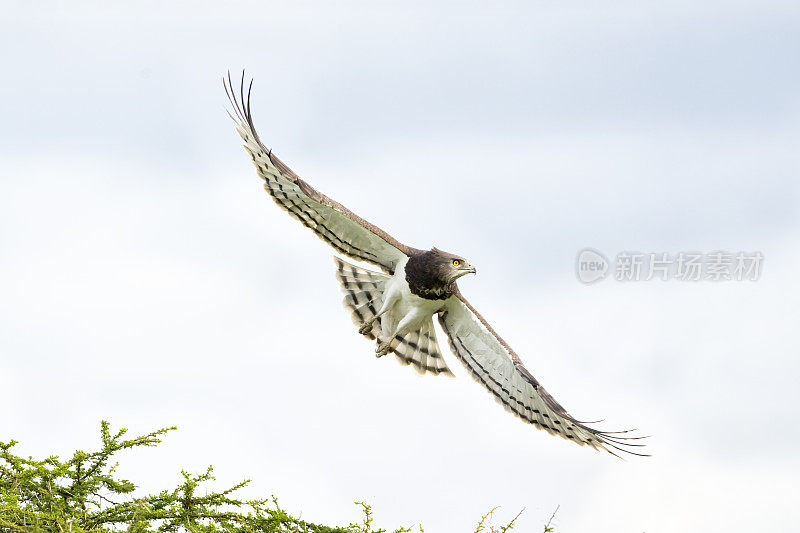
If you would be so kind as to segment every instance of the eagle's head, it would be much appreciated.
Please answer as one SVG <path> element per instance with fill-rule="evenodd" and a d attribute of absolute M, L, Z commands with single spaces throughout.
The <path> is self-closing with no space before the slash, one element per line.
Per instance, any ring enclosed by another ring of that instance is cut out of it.
<path fill-rule="evenodd" d="M 476 268 L 470 264 L 467 260 L 462 257 L 434 248 L 425 254 L 429 256 L 431 271 L 443 284 L 448 285 L 452 283 L 459 278 L 467 274 L 476 274 Z"/>
<path fill-rule="evenodd" d="M 431 250 L 417 253 L 411 256 L 405 266 L 406 280 L 412 293 L 421 297 L 431 299 L 446 299 L 455 292 L 455 281 L 466 274 L 476 273 L 476 269 L 466 260 L 462 257 L 433 248 Z"/>

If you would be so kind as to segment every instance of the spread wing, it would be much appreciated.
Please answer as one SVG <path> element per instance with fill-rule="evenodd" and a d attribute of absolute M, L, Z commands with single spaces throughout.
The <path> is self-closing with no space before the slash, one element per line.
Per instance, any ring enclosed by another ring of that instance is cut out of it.
<path fill-rule="evenodd" d="M 630 447 L 639 447 L 644 445 L 629 442 L 643 437 L 622 436 L 628 431 L 604 432 L 590 427 L 574 418 L 552 397 L 523 365 L 519 357 L 456 289 L 455 298 L 450 298 L 445 308 L 439 315 L 439 321 L 449 340 L 452 351 L 470 371 L 473 378 L 484 385 L 505 408 L 524 420 L 550 433 L 592 448 L 605 450 L 616 455 L 610 448 L 635 455 L 646 455 L 632 451 Z"/>
<path fill-rule="evenodd" d="M 340 204 L 314 189 L 298 176 L 264 146 L 255 130 L 250 109 L 251 80 L 245 100 L 243 74 L 238 99 L 232 85 L 230 75 L 223 82 L 235 115 L 230 115 L 236 123 L 236 129 L 245 142 L 244 147 L 249 153 L 261 178 L 265 180 L 265 189 L 273 198 L 276 203 L 338 251 L 355 259 L 365 261 L 381 267 L 386 272 L 393 273 L 399 261 L 416 250 L 402 244 L 382 230 L 358 216 Z"/>

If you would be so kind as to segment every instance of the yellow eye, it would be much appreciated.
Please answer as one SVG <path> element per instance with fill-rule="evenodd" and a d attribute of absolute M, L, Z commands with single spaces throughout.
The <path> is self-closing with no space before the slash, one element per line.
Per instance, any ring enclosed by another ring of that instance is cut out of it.
<path fill-rule="evenodd" d="M 460 265 L 460 261 L 458 260 L 453 260 L 453 264 L 454 266 L 458 266 Z"/>

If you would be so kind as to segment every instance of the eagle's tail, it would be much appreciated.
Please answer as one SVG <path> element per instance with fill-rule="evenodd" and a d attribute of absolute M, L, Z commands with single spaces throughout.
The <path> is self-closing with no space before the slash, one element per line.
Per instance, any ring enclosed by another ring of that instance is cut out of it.
<path fill-rule="evenodd" d="M 452 373 L 447 366 L 441 353 L 436 338 L 432 318 L 428 318 L 420 327 L 419 330 L 407 333 L 402 339 L 396 338 L 390 345 L 399 362 L 405 365 L 412 364 L 421 375 L 430 372 L 436 375 L 440 374 L 452 377 Z"/>
<path fill-rule="evenodd" d="M 368 323 L 372 324 L 362 333 L 371 340 L 375 340 L 380 344 L 383 335 L 381 317 L 375 318 L 383 304 L 383 295 L 390 276 L 361 268 L 334 257 L 337 269 L 336 275 L 345 295 L 343 305 L 351 311 L 353 322 L 360 328 Z M 427 319 L 418 330 L 407 333 L 404 337 L 393 339 L 390 346 L 398 361 L 405 365 L 412 364 L 421 375 L 428 372 L 453 376 L 443 358 L 436 339 L 432 319 Z"/>

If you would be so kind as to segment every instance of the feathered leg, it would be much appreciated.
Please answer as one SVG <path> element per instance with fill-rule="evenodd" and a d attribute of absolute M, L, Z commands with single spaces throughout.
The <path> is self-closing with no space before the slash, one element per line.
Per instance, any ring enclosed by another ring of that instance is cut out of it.
<path fill-rule="evenodd" d="M 381 357 L 392 351 L 392 343 L 401 341 L 406 334 L 416 329 L 425 318 L 430 318 L 418 309 L 413 309 L 403 317 L 399 322 L 393 333 L 387 337 L 384 341 L 380 343 L 376 349 L 376 357 Z"/>
<path fill-rule="evenodd" d="M 376 314 L 361 326 L 358 333 L 364 334 L 370 330 L 371 332 L 372 324 L 382 316 L 393 308 L 400 298 L 399 294 L 395 291 L 388 291 L 384 296 L 383 304 Z"/>

